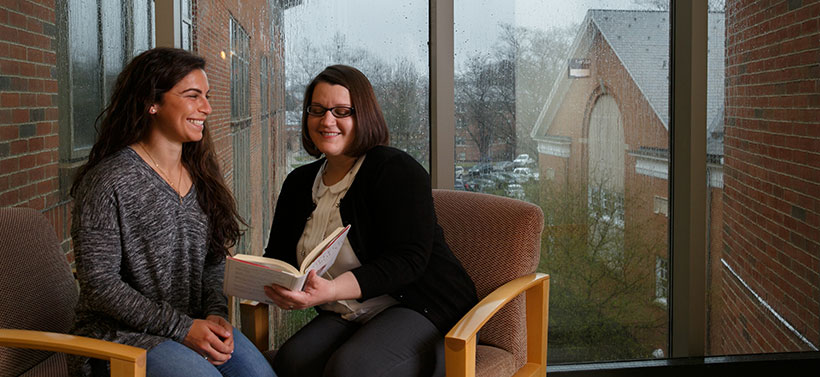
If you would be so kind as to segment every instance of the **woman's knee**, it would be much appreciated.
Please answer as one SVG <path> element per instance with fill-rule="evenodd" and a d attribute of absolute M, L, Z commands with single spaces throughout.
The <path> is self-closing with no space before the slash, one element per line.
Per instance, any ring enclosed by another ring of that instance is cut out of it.
<path fill-rule="evenodd" d="M 384 365 L 370 365 L 376 360 L 366 357 L 364 353 L 344 347 L 340 347 L 330 358 L 325 365 L 323 377 L 357 377 L 370 375 Z"/>
<path fill-rule="evenodd" d="M 203 358 L 194 352 L 189 348 L 179 343 L 172 340 L 167 340 L 148 351 L 146 359 L 146 369 L 147 375 L 162 377 L 185 376 L 197 375 L 198 376 L 211 376 L 216 377 L 221 375 L 217 369 Z"/>
<path fill-rule="evenodd" d="M 285 343 L 276 353 L 273 359 L 273 368 L 278 377 L 303 376 L 309 376 L 314 375 L 309 371 L 317 369 L 316 360 L 310 356 L 312 353 L 306 350 L 295 347 L 291 344 Z"/>
<path fill-rule="evenodd" d="M 218 368 L 224 376 L 274 376 L 271 366 L 267 360 L 251 341 L 244 336 L 239 330 L 234 329 L 234 351 L 229 361 Z"/>

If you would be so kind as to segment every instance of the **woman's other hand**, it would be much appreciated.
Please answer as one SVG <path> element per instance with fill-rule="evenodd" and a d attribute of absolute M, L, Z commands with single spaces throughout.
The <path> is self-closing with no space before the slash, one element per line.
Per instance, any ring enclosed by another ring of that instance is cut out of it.
<path fill-rule="evenodd" d="M 222 340 L 223 343 L 230 348 L 230 353 L 232 353 L 234 348 L 233 327 L 227 320 L 222 317 L 218 315 L 210 315 L 206 317 L 206 320 L 216 324 L 223 328 L 226 332 L 223 334 L 218 334 Z M 225 334 L 228 336 L 221 336 Z"/>
<path fill-rule="evenodd" d="M 360 288 L 353 274 L 349 272 L 345 272 L 334 280 L 328 280 L 317 275 L 315 271 L 310 271 L 303 291 L 293 291 L 277 285 L 265 286 L 265 294 L 274 301 L 280 308 L 288 310 L 298 310 L 312 307 L 333 301 L 358 298 L 361 294 Z"/>
<path fill-rule="evenodd" d="M 233 351 L 233 345 L 232 330 L 227 330 L 225 326 L 213 317 L 218 317 L 211 315 L 206 320 L 196 319 L 182 343 L 204 357 L 210 362 L 215 365 L 220 365 L 229 360 Z M 227 324 L 227 321 L 219 317 L 223 321 Z"/>

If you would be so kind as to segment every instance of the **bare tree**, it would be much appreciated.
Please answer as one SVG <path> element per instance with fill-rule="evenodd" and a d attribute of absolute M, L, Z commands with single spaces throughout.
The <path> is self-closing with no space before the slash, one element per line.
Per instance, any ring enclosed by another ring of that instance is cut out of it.
<path fill-rule="evenodd" d="M 527 153 L 533 156 L 537 156 L 537 146 L 530 136 L 533 127 L 555 81 L 565 68 L 567 51 L 577 28 L 575 25 L 564 28 L 555 28 L 548 30 L 543 30 L 512 26 L 508 24 L 501 24 L 502 31 L 500 39 L 499 53 L 504 56 L 515 61 L 515 111 L 516 154 Z"/>
<path fill-rule="evenodd" d="M 494 160 L 492 153 L 492 145 L 505 142 L 509 148 L 500 159 L 509 159 L 515 148 L 516 139 L 514 133 L 515 116 L 514 109 L 515 98 L 514 91 L 514 84 L 515 80 L 513 66 L 514 62 L 507 59 L 500 59 L 487 54 L 478 53 L 470 57 L 463 72 L 456 75 L 456 85 L 457 91 L 455 96 L 457 127 L 466 131 L 477 148 L 482 161 L 489 161 Z"/>
<path fill-rule="evenodd" d="M 390 133 L 391 145 L 395 146 L 406 151 L 426 166 L 429 159 L 429 122 L 427 94 L 427 79 L 419 74 L 415 66 L 409 61 L 405 59 L 390 65 L 381 64 L 378 69 L 371 68 L 373 73 L 368 74 L 373 84 L 379 102 L 382 108 Z"/>

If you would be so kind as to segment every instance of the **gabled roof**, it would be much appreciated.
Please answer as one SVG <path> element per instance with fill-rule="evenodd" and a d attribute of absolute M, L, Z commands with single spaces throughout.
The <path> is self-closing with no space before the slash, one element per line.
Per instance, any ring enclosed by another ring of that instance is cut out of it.
<path fill-rule="evenodd" d="M 667 130 L 669 114 L 669 36 L 670 24 L 668 12 L 661 11 L 605 10 L 589 10 L 570 49 L 567 59 L 587 56 L 594 37 L 598 32 L 609 45 Z M 716 113 L 722 108 L 724 93 L 724 13 L 709 13 L 709 27 L 707 87 L 707 122 L 712 121 Z M 559 75 L 531 133 L 532 138 L 540 139 L 545 136 L 555 114 L 562 103 L 572 81 L 563 69 Z"/>

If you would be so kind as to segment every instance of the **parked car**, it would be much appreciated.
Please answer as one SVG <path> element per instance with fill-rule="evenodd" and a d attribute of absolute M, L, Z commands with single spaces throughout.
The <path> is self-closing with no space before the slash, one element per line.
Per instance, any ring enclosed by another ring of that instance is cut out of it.
<path fill-rule="evenodd" d="M 463 191 L 467 189 L 466 188 L 464 181 L 459 177 L 460 178 L 456 178 L 454 184 L 454 189 Z"/>
<path fill-rule="evenodd" d="M 484 192 L 488 190 L 493 189 L 496 185 L 494 181 L 484 178 L 475 178 L 465 182 L 464 186 L 467 191 Z"/>
<path fill-rule="evenodd" d="M 504 171 L 494 172 L 488 177 L 498 183 L 498 188 L 504 188 L 507 184 L 512 183 L 517 183 L 517 177 L 510 172 Z"/>
<path fill-rule="evenodd" d="M 525 193 L 523 188 L 520 184 L 512 183 L 507 185 L 505 189 L 505 195 L 509 197 L 523 200 L 525 197 Z"/>
<path fill-rule="evenodd" d="M 530 168 L 526 167 L 518 167 L 514 169 L 512 174 L 515 176 L 517 182 L 520 183 L 526 182 L 531 179 L 535 179 L 534 175 Z"/>
<path fill-rule="evenodd" d="M 462 179 L 463 177 L 464 169 L 462 166 L 458 165 L 456 165 L 455 168 L 455 179 L 458 180 Z"/>
<path fill-rule="evenodd" d="M 513 164 L 517 167 L 524 167 L 535 163 L 535 160 L 532 158 L 527 154 L 520 154 L 513 160 Z"/>
<path fill-rule="evenodd" d="M 477 177 L 482 175 L 489 174 L 492 170 L 492 164 L 488 163 L 478 163 L 467 170 L 467 175 L 471 177 Z"/>
<path fill-rule="evenodd" d="M 493 169 L 495 171 L 511 171 L 515 166 L 513 162 L 514 161 L 499 161 L 494 164 Z"/>

